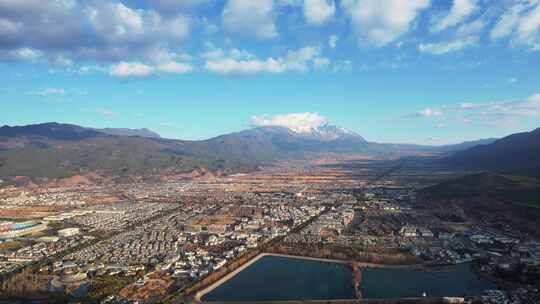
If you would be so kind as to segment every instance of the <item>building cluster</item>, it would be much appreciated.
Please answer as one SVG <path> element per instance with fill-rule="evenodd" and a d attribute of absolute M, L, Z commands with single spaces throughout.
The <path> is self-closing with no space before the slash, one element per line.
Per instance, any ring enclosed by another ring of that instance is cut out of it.
<path fill-rule="evenodd" d="M 83 248 L 64 257 L 64 261 L 74 262 L 80 271 L 85 271 L 97 275 L 115 275 L 120 273 L 131 276 L 141 269 L 146 272 L 154 270 L 165 271 L 179 282 L 189 282 L 220 268 L 243 252 L 259 245 L 269 239 L 286 234 L 296 225 L 308 220 L 322 211 L 321 206 L 294 204 L 286 207 L 275 201 L 263 199 L 252 204 L 245 204 L 241 197 L 237 197 L 237 202 L 221 205 L 210 202 L 201 204 L 192 204 L 188 202 L 169 203 L 180 207 L 169 213 L 163 213 L 162 216 L 149 222 L 142 223 L 133 229 L 125 230 L 110 238 Z M 346 216 L 339 221 L 346 224 L 350 219 L 349 211 L 339 209 Z"/>
<path fill-rule="evenodd" d="M 85 209 L 85 213 L 79 213 L 74 216 L 67 219 L 67 223 L 87 228 L 90 230 L 120 230 L 135 225 L 169 210 L 176 208 L 177 206 L 173 204 L 163 203 L 138 203 L 125 202 L 107 206 L 93 207 L 89 209 Z"/>
<path fill-rule="evenodd" d="M 109 276 L 133 276 L 137 274 L 159 273 L 161 277 L 147 276 L 137 282 L 123 294 L 127 297 L 145 293 L 145 289 L 163 284 L 165 289 L 189 283 L 223 267 L 241 254 L 273 238 L 286 235 L 285 241 L 297 244 L 310 243 L 406 250 L 432 264 L 454 264 L 474 261 L 479 263 L 481 271 L 486 274 L 516 274 L 523 276 L 540 275 L 540 244 L 491 227 L 478 226 L 472 229 L 449 230 L 433 215 L 413 208 L 415 200 L 414 190 L 388 181 L 380 181 L 362 188 L 361 193 L 339 189 L 331 182 L 316 190 L 308 188 L 311 182 L 286 180 L 284 172 L 274 171 L 274 177 L 284 179 L 274 184 L 255 179 L 245 183 L 237 182 L 249 176 L 226 177 L 220 181 L 169 181 L 154 183 L 123 184 L 112 187 L 87 186 L 72 190 L 67 189 L 40 191 L 36 193 L 22 191 L 0 198 L 0 208 L 11 208 L 21 206 L 56 206 L 41 221 L 11 222 L 0 222 L 0 238 L 21 238 L 26 244 L 18 249 L 0 251 L 0 274 L 11 273 L 29 263 L 51 258 L 53 273 L 69 273 L 73 278 Z M 485 300 L 500 304 L 510 300 L 516 303 L 538 291 L 531 287 L 522 287 L 510 292 L 487 291 Z M 29 236 L 46 228 L 57 230 L 55 234 Z M 303 229 L 290 235 L 293 228 L 302 224 Z M 95 196 L 108 203 L 95 204 Z M 122 198 L 122 202 L 110 203 L 114 197 Z M 306 169 L 301 169 L 302 174 L 313 173 Z M 285 191 L 269 191 L 278 187 Z"/>
<path fill-rule="evenodd" d="M 65 189 L 57 189 L 54 191 L 43 191 L 38 193 L 34 193 L 23 191 L 18 192 L 13 195 L 2 198 L 0 198 L 0 206 L 4 206 L 1 208 L 10 208 L 20 206 L 26 207 L 31 206 L 66 206 L 71 207 L 84 206 L 86 203 L 85 195 L 75 191 L 65 191 Z"/>
<path fill-rule="evenodd" d="M 286 241 L 297 243 L 326 243 L 330 242 L 332 243 L 337 242 L 355 218 L 355 211 L 351 205 L 341 205 L 337 207 L 333 207 L 327 212 L 323 214 L 298 233 L 287 236 Z"/>
<path fill-rule="evenodd" d="M 28 245 L 13 251 L 9 251 L 0 253 L 0 276 L 6 275 L 21 268 L 30 263 L 52 258 L 56 255 L 84 244 L 94 239 L 92 236 L 72 235 L 73 236 L 55 237 L 48 237 L 36 238 L 35 241 Z"/>

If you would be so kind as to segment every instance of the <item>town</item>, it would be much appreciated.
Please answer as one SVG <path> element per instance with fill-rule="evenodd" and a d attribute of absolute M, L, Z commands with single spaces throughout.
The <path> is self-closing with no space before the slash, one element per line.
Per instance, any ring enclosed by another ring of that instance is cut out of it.
<path fill-rule="evenodd" d="M 418 267 L 445 267 L 450 265 L 471 264 L 475 272 L 495 283 L 492 288 L 484 291 L 481 299 L 486 303 L 531 303 L 530 298 L 538 299 L 538 288 L 528 284 L 528 278 L 538 275 L 540 268 L 540 241 L 511 228 L 442 217 L 422 209 L 415 192 L 423 184 L 419 180 L 420 167 L 408 178 L 402 174 L 412 168 L 390 169 L 377 163 L 370 175 L 359 178 L 350 172 L 330 167 L 298 167 L 288 170 L 281 167 L 273 167 L 261 172 L 196 181 L 192 180 L 122 184 L 108 187 L 100 185 L 80 185 L 58 188 L 3 187 L 0 191 L 1 213 L 4 219 L 0 229 L 0 275 L 3 281 L 1 292 L 15 299 L 23 294 L 35 293 L 37 297 L 53 293 L 68 298 L 85 298 L 108 303 L 151 302 L 161 298 L 172 302 L 186 297 L 194 284 L 203 282 L 224 267 L 264 245 L 265 252 L 340 260 L 352 260 L 375 265 L 407 265 Z M 19 283 L 34 275 L 42 278 L 31 284 Z M 436 175 L 429 183 L 444 177 Z M 520 276 L 520 282 L 509 278 Z"/>

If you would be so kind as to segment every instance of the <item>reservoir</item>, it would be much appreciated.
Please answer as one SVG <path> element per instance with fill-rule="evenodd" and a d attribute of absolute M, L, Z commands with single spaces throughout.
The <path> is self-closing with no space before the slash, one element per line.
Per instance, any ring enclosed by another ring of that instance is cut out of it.
<path fill-rule="evenodd" d="M 352 274 L 349 264 L 278 256 L 268 255 L 262 257 L 235 275 L 201 297 L 201 301 L 233 301 L 310 300 L 353 299 L 355 294 L 352 282 Z M 361 290 L 363 298 L 388 298 L 421 297 L 424 292 L 430 297 L 480 295 L 487 289 L 492 289 L 496 287 L 493 283 L 476 275 L 472 272 L 469 264 L 461 264 L 440 270 L 436 269 L 432 271 L 412 270 L 405 270 L 393 268 L 361 268 Z"/>
<path fill-rule="evenodd" d="M 352 285 L 352 276 L 351 271 L 347 264 L 274 256 L 264 256 L 254 263 L 218 287 L 202 297 L 202 301 L 253 301 L 286 300 L 333 299 L 349 299 L 354 298 L 354 289 Z"/>
<path fill-rule="evenodd" d="M 390 298 L 421 297 L 424 291 L 428 297 L 459 296 L 468 296 L 481 295 L 485 289 L 495 289 L 496 285 L 490 281 L 483 278 L 474 273 L 468 263 L 464 263 L 453 266 L 447 270 L 417 271 L 383 268 L 362 268 L 362 278 L 361 289 L 363 298 Z"/>

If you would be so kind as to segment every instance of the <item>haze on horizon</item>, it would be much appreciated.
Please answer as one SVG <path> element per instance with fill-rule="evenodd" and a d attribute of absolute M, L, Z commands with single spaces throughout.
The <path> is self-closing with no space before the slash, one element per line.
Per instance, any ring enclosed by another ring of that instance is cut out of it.
<path fill-rule="evenodd" d="M 540 66 L 540 1 L 434 0 L 385 1 L 363 0 L 229 0 L 143 1 L 139 0 L 89 1 L 18 1 L 0 0 L 0 95 L 3 116 L 0 124 L 19 125 L 55 121 L 95 127 L 149 128 L 168 138 L 201 139 L 263 125 L 281 125 L 300 130 L 328 123 L 335 124 L 356 132 L 371 141 L 428 144 L 444 144 L 505 135 L 538 128 L 540 120 L 540 85 L 537 71 Z"/>

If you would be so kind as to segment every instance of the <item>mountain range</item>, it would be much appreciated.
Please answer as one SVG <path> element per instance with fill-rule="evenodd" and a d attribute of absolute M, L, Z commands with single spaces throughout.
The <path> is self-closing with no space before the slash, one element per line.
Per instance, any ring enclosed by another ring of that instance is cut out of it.
<path fill-rule="evenodd" d="M 540 176 L 540 128 L 531 131 L 513 134 L 495 141 L 489 144 L 474 146 L 469 149 L 457 152 L 445 159 L 445 163 L 453 165 L 470 168 L 475 168 L 497 172 L 524 175 L 529 175 Z"/>
<path fill-rule="evenodd" d="M 441 156 L 479 145 L 494 144 L 494 139 L 488 139 L 454 145 L 441 146 L 437 147 L 407 144 L 390 144 L 371 142 L 354 132 L 340 127 L 328 124 L 300 131 L 278 126 L 257 127 L 204 140 L 193 141 L 166 139 L 147 129 L 134 130 L 128 129 L 96 129 L 61 123 L 46 123 L 24 126 L 5 126 L 0 128 L 0 177 L 21 175 L 31 177 L 63 177 L 92 171 L 110 175 L 123 174 L 151 174 L 167 171 L 174 172 L 205 168 L 213 171 L 232 172 L 241 172 L 253 170 L 259 165 L 277 160 L 290 159 L 307 159 L 330 155 L 337 156 L 359 156 L 380 159 L 417 155 Z"/>

